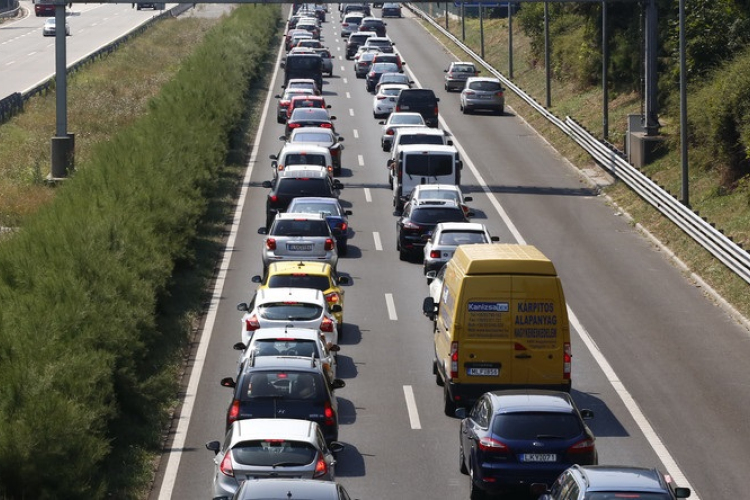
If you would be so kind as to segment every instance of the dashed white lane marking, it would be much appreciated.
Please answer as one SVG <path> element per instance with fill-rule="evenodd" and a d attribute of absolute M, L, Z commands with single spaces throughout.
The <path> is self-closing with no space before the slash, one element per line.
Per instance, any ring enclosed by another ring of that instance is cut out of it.
<path fill-rule="evenodd" d="M 403 386 L 403 387 L 406 404 L 410 422 L 412 429 L 421 429 L 421 425 L 418 413 L 413 391 L 412 386 L 408 385 Z"/>
<path fill-rule="evenodd" d="M 364 188 L 364 191 L 366 202 L 370 203 L 371 201 L 372 203 L 371 192 L 369 188 L 368 188 Z"/>
<path fill-rule="evenodd" d="M 373 232 L 373 235 L 375 247 L 376 251 L 381 251 L 383 250 L 382 243 L 380 237 L 379 232 Z"/>
<path fill-rule="evenodd" d="M 346 85 L 348 83 L 347 78 L 344 78 L 342 79 L 344 84 Z"/>
<path fill-rule="evenodd" d="M 395 305 L 392 293 L 386 293 L 385 296 L 389 319 L 393 321 L 397 321 L 398 319 L 396 312 Z"/>
<path fill-rule="evenodd" d="M 359 137 L 357 129 L 353 129 L 353 136 L 356 140 Z"/>
<path fill-rule="evenodd" d="M 349 99 L 351 98 L 350 92 L 347 91 L 345 94 L 346 98 Z"/>
<path fill-rule="evenodd" d="M 358 164 L 360 167 L 364 167 L 364 159 L 362 155 L 358 155 Z"/>
<path fill-rule="evenodd" d="M 352 108 L 350 108 L 349 111 L 350 116 L 354 116 L 354 109 Z"/>

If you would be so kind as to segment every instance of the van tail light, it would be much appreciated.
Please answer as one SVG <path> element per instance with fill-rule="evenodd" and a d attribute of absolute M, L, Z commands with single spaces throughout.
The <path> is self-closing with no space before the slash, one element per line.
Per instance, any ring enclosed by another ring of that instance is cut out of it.
<path fill-rule="evenodd" d="M 324 408 L 324 424 L 328 426 L 334 426 L 336 422 L 335 419 L 335 413 L 330 402 L 326 400 Z"/>
<path fill-rule="evenodd" d="M 490 437 L 484 437 L 479 440 L 478 446 L 480 450 L 484 452 L 497 453 L 502 453 L 507 454 L 510 450 L 507 445 L 498 440 L 494 439 Z"/>
<path fill-rule="evenodd" d="M 225 475 L 230 477 L 234 477 L 234 473 L 232 464 L 231 455 L 231 450 L 227 450 L 227 451 L 220 465 L 220 471 Z"/>
<path fill-rule="evenodd" d="M 252 315 L 249 319 L 245 320 L 245 327 L 246 331 L 251 332 L 252 332 L 260 328 L 260 325 L 256 315 Z"/>
<path fill-rule="evenodd" d="M 571 346 L 570 342 L 564 342 L 563 367 L 563 380 L 571 380 L 571 373 L 572 357 Z"/>
<path fill-rule="evenodd" d="M 332 292 L 325 295 L 325 300 L 326 298 L 327 303 L 331 305 L 340 303 L 341 299 L 340 295 L 336 292 Z"/>
<path fill-rule="evenodd" d="M 440 256 L 441 252 L 437 250 L 431 250 L 430 253 L 429 257 L 434 259 L 436 258 L 440 258 Z"/>
<path fill-rule="evenodd" d="M 575 454 L 589 454 L 594 452 L 594 439 L 590 438 L 587 438 L 580 441 L 568 448 L 567 452 Z"/>
<path fill-rule="evenodd" d="M 335 246 L 335 242 L 334 241 L 332 238 L 327 238 L 325 242 L 325 246 L 324 247 L 326 251 L 331 251 L 333 250 Z"/>
<path fill-rule="evenodd" d="M 458 378 L 458 370 L 459 348 L 459 342 L 455 341 L 451 343 L 450 358 L 451 363 L 450 370 L 450 379 Z"/>
<path fill-rule="evenodd" d="M 313 478 L 317 478 L 325 475 L 328 471 L 328 466 L 323 457 L 319 455 L 315 468 L 313 475 Z"/>
<path fill-rule="evenodd" d="M 323 332 L 328 333 L 332 333 L 333 331 L 333 321 L 329 318 L 325 317 L 321 322 L 320 329 Z"/>
<path fill-rule="evenodd" d="M 240 412 L 240 400 L 234 399 L 229 409 L 227 416 L 227 426 L 229 426 L 238 419 Z"/>
<path fill-rule="evenodd" d="M 275 250 L 276 248 L 276 242 L 274 238 L 267 238 L 266 243 L 266 248 L 269 250 Z"/>
<path fill-rule="evenodd" d="M 436 115 L 436 117 L 439 113 L 439 109 L 437 105 L 436 105 L 434 109 L 434 115 Z"/>

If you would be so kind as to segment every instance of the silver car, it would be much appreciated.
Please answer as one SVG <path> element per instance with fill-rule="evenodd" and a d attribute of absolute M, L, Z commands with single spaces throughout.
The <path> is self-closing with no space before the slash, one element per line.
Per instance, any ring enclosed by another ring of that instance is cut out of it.
<path fill-rule="evenodd" d="M 335 441 L 327 445 L 319 426 L 316 422 L 304 420 L 277 418 L 260 418 L 235 421 L 227 432 L 223 442 L 213 441 L 206 443 L 206 448 L 215 453 L 214 463 L 215 467 L 212 498 L 231 498 L 244 480 L 267 478 L 300 478 L 330 481 L 334 479 L 336 461 L 332 453 L 343 450 L 343 445 Z"/>
<path fill-rule="evenodd" d="M 258 230 L 259 234 L 267 234 L 263 247 L 262 258 L 264 269 L 272 262 L 287 260 L 321 261 L 330 264 L 335 270 L 338 258 L 335 240 L 325 217 L 319 214 L 297 213 L 278 213 L 268 231 L 263 227 Z"/>
<path fill-rule="evenodd" d="M 380 118 L 390 115 L 393 111 L 400 91 L 405 88 L 409 88 L 408 85 L 400 84 L 389 84 L 380 86 L 373 98 L 373 114 L 374 118 Z"/>
<path fill-rule="evenodd" d="M 424 274 L 441 269 L 450 259 L 459 245 L 496 242 L 500 239 L 495 236 L 491 236 L 484 224 L 469 222 L 438 223 L 424 247 L 424 257 L 423 262 Z"/>
<path fill-rule="evenodd" d="M 444 81 L 444 87 L 446 91 L 459 90 L 463 89 L 468 78 L 472 77 L 476 77 L 479 73 L 474 64 L 470 62 L 452 62 L 448 69 L 444 70 L 445 74 Z"/>
<path fill-rule="evenodd" d="M 334 61 L 335 57 L 331 54 L 330 50 L 326 48 L 315 48 L 314 51 L 320 55 L 323 61 L 322 70 L 323 73 L 329 76 L 333 76 L 333 71 Z"/>
<path fill-rule="evenodd" d="M 382 125 L 381 146 L 384 151 L 390 151 L 393 143 L 393 139 L 397 129 L 407 127 L 426 127 L 424 120 L 420 113 L 412 112 L 395 112 L 390 114 L 387 120 L 378 123 Z"/>
<path fill-rule="evenodd" d="M 465 114 L 470 113 L 478 109 L 485 109 L 494 111 L 500 114 L 504 114 L 504 89 L 499 79 L 487 77 L 475 77 L 467 79 L 465 88 L 462 91 L 460 97 L 460 110 Z"/>

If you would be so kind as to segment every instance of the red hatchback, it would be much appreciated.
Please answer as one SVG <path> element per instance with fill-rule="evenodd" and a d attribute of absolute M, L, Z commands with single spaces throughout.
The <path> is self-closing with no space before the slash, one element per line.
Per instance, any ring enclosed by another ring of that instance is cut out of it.
<path fill-rule="evenodd" d="M 330 109 L 331 106 L 326 104 L 324 97 L 320 96 L 302 95 L 297 96 L 293 96 L 287 109 L 287 120 L 291 116 L 293 111 L 298 108 L 313 108 Z"/>

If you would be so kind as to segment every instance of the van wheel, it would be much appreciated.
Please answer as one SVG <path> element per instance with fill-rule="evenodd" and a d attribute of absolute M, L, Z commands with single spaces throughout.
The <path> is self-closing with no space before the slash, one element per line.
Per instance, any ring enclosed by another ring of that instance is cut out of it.
<path fill-rule="evenodd" d="M 455 402 L 451 398 L 447 388 L 447 386 L 444 390 L 444 412 L 446 416 L 455 417 L 455 412 L 457 408 Z"/>
<path fill-rule="evenodd" d="M 435 379 L 436 385 L 440 386 L 440 387 L 444 386 L 444 382 L 439 373 L 437 369 L 435 369 Z"/>

